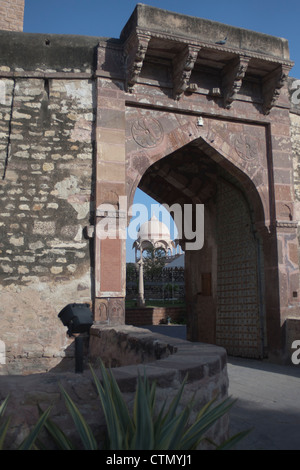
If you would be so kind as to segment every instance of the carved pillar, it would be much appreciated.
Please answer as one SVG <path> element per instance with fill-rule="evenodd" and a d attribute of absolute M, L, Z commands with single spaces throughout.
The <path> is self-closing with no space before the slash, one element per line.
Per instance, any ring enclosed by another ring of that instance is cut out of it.
<path fill-rule="evenodd" d="M 125 320 L 126 249 L 126 242 L 124 234 L 124 225 L 126 228 L 126 221 L 127 205 L 122 207 L 126 193 L 125 184 L 125 104 L 124 91 L 120 87 L 121 80 L 124 80 L 123 49 L 100 44 L 98 50 L 97 91 L 96 151 L 96 189 L 95 254 L 95 298 L 94 321 L 98 323 L 115 324 L 124 324 Z"/>
<path fill-rule="evenodd" d="M 292 307 L 296 307 L 299 315 L 299 280 L 298 257 L 298 240 L 297 233 L 298 221 L 293 221 L 289 222 L 285 221 L 277 221 L 276 224 L 278 248 L 279 259 L 278 260 L 282 280 L 281 295 L 281 306 L 283 310 L 283 321 L 285 317 L 288 314 Z"/>
<path fill-rule="evenodd" d="M 299 318 L 299 279 L 298 256 L 297 223 L 284 221 L 277 221 L 269 234 L 262 235 L 264 250 L 265 295 L 266 317 L 267 347 L 269 359 L 282 362 L 289 360 L 287 356 L 290 345 L 286 345 L 285 334 L 285 323 L 288 318 Z"/>
<path fill-rule="evenodd" d="M 269 156 L 269 171 L 271 210 L 271 221 L 270 234 L 265 236 L 264 242 L 265 260 L 266 309 L 268 340 L 268 348 L 276 359 L 280 357 L 284 360 L 289 352 L 289 347 L 286 343 L 285 330 L 286 321 L 289 317 L 300 318 L 299 299 L 299 273 L 297 223 L 295 211 L 295 195 L 293 183 L 293 169 L 290 157 L 292 151 L 289 136 L 290 121 L 288 109 L 280 109 L 272 111 L 272 120 L 269 130 L 269 141 L 272 152 Z"/>

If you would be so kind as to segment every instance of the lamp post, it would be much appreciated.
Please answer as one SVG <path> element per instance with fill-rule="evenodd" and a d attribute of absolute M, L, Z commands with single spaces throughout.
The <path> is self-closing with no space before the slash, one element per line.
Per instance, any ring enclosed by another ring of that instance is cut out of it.
<path fill-rule="evenodd" d="M 142 248 L 140 245 L 140 260 L 138 261 L 139 267 L 139 288 L 138 305 L 139 307 L 143 307 L 145 306 L 144 291 L 144 284 L 143 265 L 143 257 Z"/>
<path fill-rule="evenodd" d="M 153 215 L 150 220 L 142 224 L 137 234 L 137 238 L 133 244 L 133 246 L 135 249 L 135 261 L 139 267 L 139 279 L 138 302 L 138 306 L 143 307 L 145 306 L 144 281 L 143 267 L 144 268 L 143 250 L 150 248 L 155 249 L 160 248 L 167 252 L 174 244 L 170 239 L 170 235 L 169 230 L 166 225 L 161 222 Z M 140 252 L 140 260 L 137 259 L 137 253 L 138 249 Z"/>

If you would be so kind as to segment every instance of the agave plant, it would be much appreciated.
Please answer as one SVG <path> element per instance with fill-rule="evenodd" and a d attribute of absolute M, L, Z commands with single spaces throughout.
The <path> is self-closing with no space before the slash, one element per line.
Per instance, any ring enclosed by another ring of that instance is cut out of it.
<path fill-rule="evenodd" d="M 47 410 L 42 413 L 39 419 L 31 431 L 28 435 L 19 446 L 17 450 L 30 450 L 36 447 L 36 441 L 49 416 L 51 409 L 50 406 Z M 4 419 L 4 414 L 8 403 L 9 397 L 8 395 L 0 406 L 0 450 L 4 450 L 3 449 L 4 442 L 7 434 L 8 428 L 9 430 L 10 417 Z"/>
<path fill-rule="evenodd" d="M 168 407 L 166 400 L 158 412 L 156 412 L 156 386 L 155 382 L 150 383 L 146 376 L 138 378 L 133 410 L 131 414 L 117 383 L 111 371 L 107 371 L 101 363 L 102 384 L 91 367 L 92 373 L 105 417 L 106 425 L 106 438 L 102 446 L 98 444 L 88 424 L 71 398 L 63 388 L 62 392 L 68 409 L 85 450 L 143 450 L 190 450 L 197 449 L 200 443 L 205 440 L 207 431 L 233 407 L 234 401 L 228 398 L 217 405 L 213 399 L 199 411 L 192 424 L 189 424 L 194 403 L 185 406 L 180 412 L 178 411 L 186 381 L 183 382 L 177 394 Z M 44 424 L 60 449 L 69 450 L 74 450 L 74 446 L 59 427 L 48 418 Z M 230 449 L 250 431 L 246 431 L 237 434 L 219 446 L 215 446 L 216 449 Z"/>
<path fill-rule="evenodd" d="M 85 450 L 192 450 L 197 449 L 201 442 L 205 440 L 207 431 L 233 407 L 234 401 L 229 398 L 217 404 L 215 399 L 206 404 L 198 413 L 191 424 L 191 415 L 195 403 L 191 402 L 183 408 L 180 404 L 186 382 L 186 379 L 169 405 L 166 400 L 157 412 L 156 403 L 156 386 L 155 382 L 150 383 L 146 375 L 138 377 L 133 409 L 131 412 L 111 371 L 106 369 L 101 362 L 102 384 L 91 366 L 92 374 L 104 413 L 106 425 L 106 435 L 103 442 L 98 443 L 90 427 L 78 408 L 67 392 L 61 386 L 61 390 L 67 408 Z M 76 447 L 59 426 L 49 418 L 51 406 L 43 412 L 40 408 L 40 418 L 29 434 L 19 447 L 19 451 L 47 447 L 38 441 L 40 431 L 45 427 L 60 450 L 76 450 Z M 10 419 L 2 419 L 8 402 L 8 396 L 0 407 L 0 450 L 2 449 L 9 425 Z M 235 435 L 219 446 L 215 445 L 215 449 L 230 449 L 250 431 L 245 431 Z"/>
<path fill-rule="evenodd" d="M 10 418 L 4 419 L 3 417 L 7 406 L 8 400 L 9 397 L 6 397 L 6 398 L 0 406 L 0 451 L 1 449 L 2 451 L 4 442 L 7 432 L 9 426 Z"/>

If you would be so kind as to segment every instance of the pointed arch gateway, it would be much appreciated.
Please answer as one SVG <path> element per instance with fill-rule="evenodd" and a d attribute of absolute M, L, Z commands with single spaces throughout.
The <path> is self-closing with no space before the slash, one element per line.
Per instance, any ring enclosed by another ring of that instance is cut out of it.
<path fill-rule="evenodd" d="M 196 18 L 192 18 L 139 4 L 121 34 L 120 41 L 99 41 L 97 61 L 96 182 L 96 209 L 95 226 L 105 216 L 122 226 L 138 186 L 160 202 L 168 204 L 205 204 L 205 248 L 187 254 L 187 274 L 188 327 L 190 340 L 222 344 L 232 354 L 250 357 L 268 357 L 273 360 L 286 360 L 289 353 L 285 341 L 285 321 L 290 315 L 299 317 L 299 272 L 297 226 L 295 218 L 288 93 L 286 79 L 291 66 L 287 44 L 285 40 Z M 95 236 L 95 287 L 94 320 L 99 323 L 119 324 L 125 321 L 125 242 L 123 238 L 100 240 Z M 229 37 L 225 46 L 215 42 L 215 37 Z M 111 214 L 100 209 L 107 204 L 114 209 Z"/>
<path fill-rule="evenodd" d="M 189 205 L 195 209 L 197 204 L 204 204 L 204 246 L 200 249 L 190 249 L 185 252 L 186 263 L 185 268 L 187 312 L 187 335 L 189 340 L 207 342 L 225 347 L 229 354 L 239 356 L 261 358 L 266 354 L 267 339 L 264 294 L 264 272 L 262 239 L 257 227 L 265 227 L 264 207 L 257 190 L 252 187 L 251 193 L 247 194 L 253 184 L 247 175 L 243 173 L 205 141 L 199 138 L 157 161 L 146 170 L 139 182 L 139 187 L 155 199 L 171 208 L 180 205 L 183 211 Z M 194 227 L 182 228 L 182 235 L 195 231 L 195 218 Z M 186 241 L 184 237 L 181 241 L 182 248 L 186 249 Z"/>

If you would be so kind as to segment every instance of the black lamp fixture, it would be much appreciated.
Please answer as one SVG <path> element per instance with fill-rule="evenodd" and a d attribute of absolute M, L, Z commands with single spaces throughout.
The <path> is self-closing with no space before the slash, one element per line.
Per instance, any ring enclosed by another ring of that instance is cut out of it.
<path fill-rule="evenodd" d="M 93 315 L 90 309 L 89 304 L 81 304 L 73 303 L 68 305 L 62 309 L 58 315 L 64 325 L 68 327 L 67 333 L 70 337 L 74 335 L 74 333 L 81 333 L 88 332 L 93 323 Z"/>
<path fill-rule="evenodd" d="M 75 372 L 83 372 L 83 338 L 80 333 L 88 333 L 90 328 L 93 323 L 93 315 L 90 309 L 89 304 L 80 304 L 72 303 L 74 304 L 69 304 L 61 310 L 58 316 L 61 320 L 64 326 L 68 327 L 67 333 L 71 338 L 75 333 L 79 334 L 79 335 L 75 337 Z"/>

